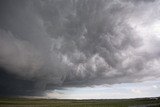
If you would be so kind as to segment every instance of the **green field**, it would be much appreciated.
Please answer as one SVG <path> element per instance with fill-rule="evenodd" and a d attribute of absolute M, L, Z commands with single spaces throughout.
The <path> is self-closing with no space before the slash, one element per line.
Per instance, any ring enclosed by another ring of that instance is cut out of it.
<path fill-rule="evenodd" d="M 0 98 L 0 107 L 137 107 L 141 107 L 143 105 L 147 105 L 142 107 L 160 107 L 160 98 L 154 99 L 145 98 L 141 99 L 124 99 L 104 100 L 67 100 L 49 99 L 36 99 L 18 98 Z M 137 106 L 137 105 L 141 105 L 141 106 Z"/>

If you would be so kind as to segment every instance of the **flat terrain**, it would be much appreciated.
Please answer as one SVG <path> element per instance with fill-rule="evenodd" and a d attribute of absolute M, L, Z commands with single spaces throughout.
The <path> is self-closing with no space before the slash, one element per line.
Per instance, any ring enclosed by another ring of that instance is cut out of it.
<path fill-rule="evenodd" d="M 18 98 L 0 98 L 0 107 L 160 107 L 160 98 L 156 98 L 150 99 L 152 98 L 135 99 L 120 99 L 109 100 L 111 99 L 103 100 L 67 100 L 49 99 L 36 99 Z"/>

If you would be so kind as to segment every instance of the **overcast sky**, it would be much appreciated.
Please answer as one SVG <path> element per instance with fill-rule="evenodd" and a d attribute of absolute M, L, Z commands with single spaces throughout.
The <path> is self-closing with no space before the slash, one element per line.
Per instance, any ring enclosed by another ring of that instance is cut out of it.
<path fill-rule="evenodd" d="M 81 99 L 90 98 L 127 98 L 151 96 L 159 96 L 160 84 L 160 10 L 160 0 L 0 0 L 0 96 L 40 96 L 52 98 L 67 98 L 72 99 L 77 98 Z"/>

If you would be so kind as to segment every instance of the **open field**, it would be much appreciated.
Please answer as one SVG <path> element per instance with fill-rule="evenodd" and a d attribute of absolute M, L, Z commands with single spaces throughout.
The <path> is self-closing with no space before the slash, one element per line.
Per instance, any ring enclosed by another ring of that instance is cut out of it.
<path fill-rule="evenodd" d="M 0 98 L 0 107 L 160 107 L 160 98 L 154 99 L 145 98 L 141 99 L 118 99 L 110 100 L 112 99 L 104 100 L 67 100 L 49 99 L 35 99 L 17 98 Z"/>

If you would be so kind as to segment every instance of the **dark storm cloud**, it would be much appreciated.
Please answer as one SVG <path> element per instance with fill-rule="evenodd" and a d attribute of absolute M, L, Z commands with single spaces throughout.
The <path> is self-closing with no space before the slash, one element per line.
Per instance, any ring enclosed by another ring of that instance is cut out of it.
<path fill-rule="evenodd" d="M 147 79 L 159 77 L 159 71 L 157 66 L 159 66 L 159 42 L 160 40 L 154 30 L 158 31 L 153 22 L 157 21 L 159 16 L 158 11 L 158 1 L 150 0 L 145 1 L 131 0 L 132 1 L 124 0 L 66 0 L 0 0 L 0 65 L 1 69 L 0 78 L 0 95 L 42 95 L 45 90 L 67 87 L 76 87 L 106 84 L 113 84 L 142 81 Z M 146 31 L 152 27 L 150 32 Z M 154 34 L 154 37 L 149 36 Z"/>

